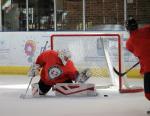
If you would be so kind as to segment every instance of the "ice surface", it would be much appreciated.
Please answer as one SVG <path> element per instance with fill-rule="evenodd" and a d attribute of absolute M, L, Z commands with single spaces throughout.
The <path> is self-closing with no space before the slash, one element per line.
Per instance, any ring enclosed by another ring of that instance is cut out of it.
<path fill-rule="evenodd" d="M 113 90 L 111 91 L 107 89 L 105 90 L 99 89 L 96 91 L 100 94 L 99 95 L 95 97 L 54 97 L 54 96 L 53 92 L 50 92 L 51 97 L 41 97 L 33 98 L 30 96 L 31 92 L 29 88 L 27 99 L 22 99 L 21 100 L 20 95 L 25 93 L 27 87 L 30 80 L 31 79 L 26 76 L 21 76 L 23 75 L 15 76 L 16 75 L 10 76 L 4 75 L 0 75 L 0 115 L 3 116 L 56 116 L 147 116 L 146 111 L 150 109 L 150 102 L 144 97 L 144 93 L 143 92 L 137 93 L 121 94 L 117 92 L 119 91 Z M 37 80 L 35 78 L 34 82 L 38 80 L 38 77 Z M 105 94 L 109 96 L 104 97 Z M 94 82 L 94 79 L 91 81 Z"/>

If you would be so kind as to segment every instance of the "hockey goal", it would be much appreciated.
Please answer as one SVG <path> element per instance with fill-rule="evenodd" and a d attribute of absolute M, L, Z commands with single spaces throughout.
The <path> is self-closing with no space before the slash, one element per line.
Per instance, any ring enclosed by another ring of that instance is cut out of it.
<path fill-rule="evenodd" d="M 127 78 L 122 77 L 115 74 L 113 69 L 114 67 L 121 73 L 123 65 L 122 54 L 122 45 L 121 36 L 118 34 L 97 34 L 93 33 L 89 34 L 83 33 L 85 34 L 78 34 L 74 33 L 76 34 L 54 34 L 50 35 L 50 45 L 51 49 L 59 50 L 62 49 L 66 49 L 66 48 L 70 50 L 72 55 L 72 59 L 79 71 L 80 71 L 86 68 L 90 68 L 92 75 L 93 78 L 96 79 L 97 84 L 95 85 L 104 87 L 117 86 L 119 91 L 119 92 L 124 93 L 134 92 L 138 92 L 144 90 L 140 87 L 131 87 L 125 86 L 129 84 L 127 84 Z"/>

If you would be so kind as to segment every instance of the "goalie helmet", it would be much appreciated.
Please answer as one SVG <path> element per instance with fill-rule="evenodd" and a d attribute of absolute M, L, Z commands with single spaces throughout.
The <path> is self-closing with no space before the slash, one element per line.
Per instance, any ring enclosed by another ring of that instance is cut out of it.
<path fill-rule="evenodd" d="M 138 28 L 138 24 L 136 20 L 132 17 L 131 16 L 128 20 L 127 22 L 126 20 L 126 29 L 131 32 L 132 31 L 136 30 Z"/>
<path fill-rule="evenodd" d="M 65 64 L 66 66 L 67 61 L 71 58 L 71 54 L 69 50 L 68 49 L 65 49 L 58 51 L 58 56 L 61 60 L 64 66 Z"/>

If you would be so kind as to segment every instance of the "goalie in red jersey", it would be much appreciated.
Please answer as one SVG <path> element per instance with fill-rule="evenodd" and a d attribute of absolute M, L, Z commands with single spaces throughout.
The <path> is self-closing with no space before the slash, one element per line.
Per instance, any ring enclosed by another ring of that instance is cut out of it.
<path fill-rule="evenodd" d="M 74 64 L 71 60 L 71 54 L 69 50 L 65 49 L 66 50 L 57 51 L 53 50 L 49 50 L 45 51 L 39 55 L 36 61 L 36 62 L 31 68 L 29 72 L 29 76 L 34 77 L 37 75 L 38 75 L 39 70 L 41 70 L 40 73 L 40 79 L 38 83 L 36 83 L 32 84 L 32 95 L 45 95 L 55 84 L 60 83 L 70 83 L 77 82 L 82 83 L 86 81 L 90 76 L 87 72 L 90 70 L 86 69 L 82 72 L 80 74 L 74 65 Z"/>
<path fill-rule="evenodd" d="M 126 27 L 130 34 L 130 36 L 126 43 L 126 48 L 136 56 L 139 60 L 139 61 L 141 68 L 140 72 L 144 75 L 144 88 L 145 96 L 149 101 L 150 99 L 150 24 L 149 26 L 141 27 L 143 28 L 138 28 L 138 24 L 136 20 L 132 18 L 131 18 L 127 21 L 126 26 Z"/>

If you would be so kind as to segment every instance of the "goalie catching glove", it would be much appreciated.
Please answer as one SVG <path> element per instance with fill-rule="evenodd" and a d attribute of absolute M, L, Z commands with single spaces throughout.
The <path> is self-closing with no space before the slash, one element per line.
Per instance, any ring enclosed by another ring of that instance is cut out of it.
<path fill-rule="evenodd" d="M 81 83 L 85 83 L 92 75 L 90 69 L 86 68 L 88 69 L 85 69 L 79 73 L 78 78 L 77 76 L 76 82 Z"/>
<path fill-rule="evenodd" d="M 28 73 L 29 78 L 30 77 L 34 77 L 38 75 L 40 70 L 40 65 L 33 63 L 30 67 Z"/>

